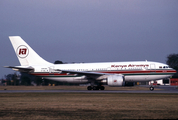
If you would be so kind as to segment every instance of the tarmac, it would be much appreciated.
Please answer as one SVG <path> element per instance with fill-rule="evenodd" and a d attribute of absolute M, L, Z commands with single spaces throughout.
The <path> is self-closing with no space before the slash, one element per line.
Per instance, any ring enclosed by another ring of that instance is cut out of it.
<path fill-rule="evenodd" d="M 178 94 L 178 87 L 174 86 L 159 86 L 155 87 L 155 90 L 151 91 L 149 89 L 149 88 L 147 89 L 149 90 L 89 90 L 91 91 L 87 90 L 0 90 L 0 93 L 169 93 L 169 94 L 171 93 Z M 141 86 L 142 87 L 148 87 L 150 86 L 143 86 L 145 85 Z M 160 89 L 157 89 L 158 88 Z"/>

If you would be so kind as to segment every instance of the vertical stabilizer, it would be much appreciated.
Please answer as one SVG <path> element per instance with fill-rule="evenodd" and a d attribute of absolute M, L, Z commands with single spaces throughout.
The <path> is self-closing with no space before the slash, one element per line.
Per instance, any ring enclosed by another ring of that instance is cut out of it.
<path fill-rule="evenodd" d="M 25 66 L 40 65 L 52 65 L 52 63 L 50 63 L 45 60 L 38 55 L 20 36 L 10 36 L 9 38 L 11 42 L 13 47 L 18 59 L 19 59 L 19 61 L 21 65 L 21 66 Z"/>

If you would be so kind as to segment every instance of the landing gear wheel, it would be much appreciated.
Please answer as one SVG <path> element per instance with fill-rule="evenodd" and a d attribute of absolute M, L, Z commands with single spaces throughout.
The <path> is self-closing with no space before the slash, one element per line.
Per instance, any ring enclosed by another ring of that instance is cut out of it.
<path fill-rule="evenodd" d="M 87 90 L 100 90 L 98 89 L 103 90 L 106 88 L 103 86 L 89 86 L 88 85 Z"/>
<path fill-rule="evenodd" d="M 90 85 L 89 87 L 88 85 L 87 90 L 92 90 L 93 89 Z"/>
<path fill-rule="evenodd" d="M 149 89 L 151 90 L 149 91 L 153 91 L 154 89 L 155 88 L 151 86 Z"/>
<path fill-rule="evenodd" d="M 93 86 L 93 90 L 99 90 L 99 87 L 97 86 Z"/>
<path fill-rule="evenodd" d="M 100 90 L 104 90 L 106 88 L 104 86 L 100 86 Z"/>

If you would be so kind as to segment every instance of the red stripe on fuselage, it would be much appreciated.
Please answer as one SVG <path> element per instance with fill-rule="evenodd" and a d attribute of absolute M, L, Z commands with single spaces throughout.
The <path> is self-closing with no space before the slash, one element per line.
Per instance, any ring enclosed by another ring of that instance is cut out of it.
<path fill-rule="evenodd" d="M 113 71 L 91 71 L 94 72 L 102 73 L 117 74 L 139 74 L 154 73 L 163 73 L 161 74 L 168 73 L 173 74 L 177 72 L 174 70 L 142 70 L 128 71 L 127 70 L 123 71 L 117 70 L 119 71 L 115 70 L 117 71 L 111 70 Z M 30 73 L 31 75 L 42 76 L 52 76 L 50 75 L 57 76 L 66 76 L 69 74 L 65 73 L 61 73 L 63 74 L 57 73 Z M 73 75 L 75 74 L 71 74 L 69 75 Z"/>
<path fill-rule="evenodd" d="M 115 74 L 113 73 L 122 74 L 128 74 L 141 73 L 154 73 L 152 72 L 157 73 L 176 73 L 176 71 L 172 70 L 144 70 L 140 71 L 112 71 L 100 72 L 103 73 L 108 73 Z"/>

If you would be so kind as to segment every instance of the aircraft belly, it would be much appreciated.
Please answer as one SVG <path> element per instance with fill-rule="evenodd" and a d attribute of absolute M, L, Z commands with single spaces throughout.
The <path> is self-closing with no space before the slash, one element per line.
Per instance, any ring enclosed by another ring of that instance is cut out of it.
<path fill-rule="evenodd" d="M 150 81 L 151 80 L 158 80 L 170 77 L 172 75 L 149 75 L 147 79 Z"/>
<path fill-rule="evenodd" d="M 146 81 L 157 80 L 170 77 L 170 75 L 137 75 L 133 76 L 125 76 L 125 81 L 131 81 L 129 82 L 133 81 L 131 82 L 137 82 Z"/>

